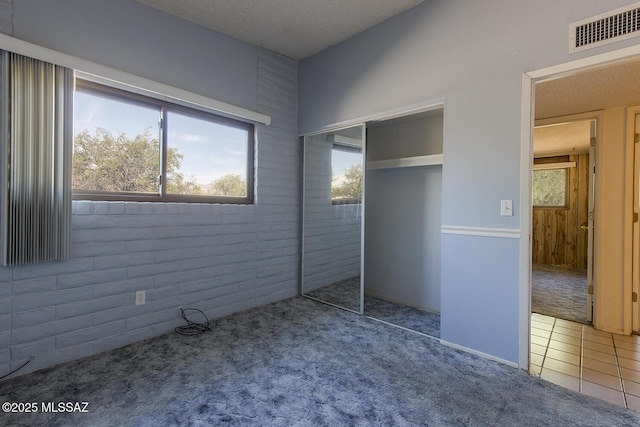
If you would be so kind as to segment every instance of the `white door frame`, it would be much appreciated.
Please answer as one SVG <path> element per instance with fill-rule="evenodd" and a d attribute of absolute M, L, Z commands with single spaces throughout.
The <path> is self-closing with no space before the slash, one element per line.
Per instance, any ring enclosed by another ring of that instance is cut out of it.
<path fill-rule="evenodd" d="M 594 301 L 594 290 L 595 286 L 594 277 L 594 221 L 596 188 L 596 172 L 597 152 L 595 144 L 590 143 L 589 151 L 588 192 L 588 216 L 587 225 L 588 229 L 587 246 L 588 255 L 587 256 L 587 286 L 591 291 L 587 293 L 587 321 L 593 323 Z M 591 141 L 602 141 L 602 137 L 598 137 L 596 133 L 600 131 L 601 126 L 598 117 L 591 122 L 590 131 L 590 135 Z"/>
<path fill-rule="evenodd" d="M 635 143 L 634 138 L 635 134 L 640 132 L 640 105 L 627 108 L 627 157 L 633 157 L 633 184 L 632 188 L 633 194 L 633 213 L 640 216 L 640 143 Z M 632 291 L 640 295 L 640 222 L 634 222 L 632 228 L 633 237 L 632 250 Z M 640 303 L 637 301 L 631 303 L 632 321 L 632 330 L 636 332 L 640 331 Z"/>
<path fill-rule="evenodd" d="M 565 77 L 587 69 L 611 65 L 615 63 L 640 57 L 640 45 L 628 47 L 529 72 L 522 74 L 521 122 L 520 195 L 520 218 L 521 230 L 529 233 L 520 239 L 520 282 L 519 315 L 519 368 L 528 369 L 529 363 L 531 296 L 531 233 L 532 229 L 531 182 L 533 150 L 533 132 L 535 121 L 534 115 L 535 83 L 542 81 Z M 625 317 L 631 317 L 631 313 L 625 313 Z"/>

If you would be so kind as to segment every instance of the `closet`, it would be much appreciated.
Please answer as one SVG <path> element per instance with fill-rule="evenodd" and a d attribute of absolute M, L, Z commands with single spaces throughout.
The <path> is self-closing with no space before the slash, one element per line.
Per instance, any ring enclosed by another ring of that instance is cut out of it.
<path fill-rule="evenodd" d="M 443 110 L 439 109 L 388 120 L 367 123 L 365 191 L 364 286 L 365 295 L 438 314 L 440 310 L 441 252 L 441 217 L 443 146 Z"/>

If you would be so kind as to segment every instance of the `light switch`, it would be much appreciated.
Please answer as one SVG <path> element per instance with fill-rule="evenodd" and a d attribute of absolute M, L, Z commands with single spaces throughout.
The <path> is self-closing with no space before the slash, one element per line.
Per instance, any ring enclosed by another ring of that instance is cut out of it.
<path fill-rule="evenodd" d="M 501 216 L 513 216 L 513 200 L 501 200 Z"/>

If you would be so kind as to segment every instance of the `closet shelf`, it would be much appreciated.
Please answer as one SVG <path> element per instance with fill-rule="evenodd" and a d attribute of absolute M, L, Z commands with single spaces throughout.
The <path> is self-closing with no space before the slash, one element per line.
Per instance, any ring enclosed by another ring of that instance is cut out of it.
<path fill-rule="evenodd" d="M 443 164 L 443 154 L 436 154 L 434 155 L 430 155 L 407 157 L 402 158 L 372 161 L 367 162 L 367 170 L 385 169 L 409 167 L 439 165 Z"/>

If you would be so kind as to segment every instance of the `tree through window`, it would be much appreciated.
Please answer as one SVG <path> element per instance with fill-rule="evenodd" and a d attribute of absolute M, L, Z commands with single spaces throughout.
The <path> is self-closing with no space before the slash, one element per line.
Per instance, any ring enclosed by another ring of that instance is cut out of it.
<path fill-rule="evenodd" d="M 356 203 L 360 203 L 362 199 L 362 149 L 350 147 L 334 144 L 332 150 L 332 176 L 331 195 L 333 204 Z"/>
<path fill-rule="evenodd" d="M 568 206 L 567 199 L 567 168 L 558 168 L 556 169 L 534 170 L 532 186 L 533 190 L 533 207 L 564 207 Z"/>
<path fill-rule="evenodd" d="M 130 200 L 247 203 L 253 203 L 253 125 L 78 79 L 74 107 L 74 146 L 72 186 L 75 199 L 106 200 Z"/>

